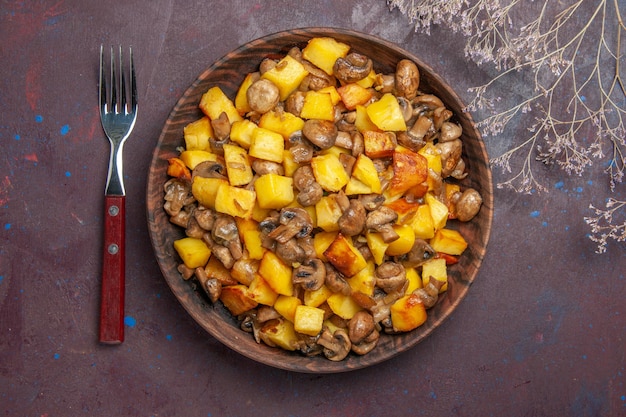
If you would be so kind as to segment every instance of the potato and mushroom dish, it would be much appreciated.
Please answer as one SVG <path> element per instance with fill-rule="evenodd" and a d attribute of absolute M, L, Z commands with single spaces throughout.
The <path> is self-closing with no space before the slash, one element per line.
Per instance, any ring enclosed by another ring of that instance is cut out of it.
<path fill-rule="evenodd" d="M 378 72 L 372 58 L 351 50 L 350 46 L 329 37 L 312 38 L 303 48 L 293 47 L 286 55 L 268 57 L 259 63 L 258 71 L 246 75 L 235 97 L 228 97 L 217 85 L 208 89 L 198 104 L 204 116 L 184 127 L 184 142 L 179 155 L 169 160 L 164 208 L 171 222 L 183 228 L 186 236 L 173 242 L 181 261 L 178 270 L 184 280 L 196 280 L 213 303 L 221 302 L 257 342 L 308 355 L 322 355 L 333 361 L 341 361 L 349 354 L 364 355 L 376 348 L 381 332 L 392 334 L 414 330 L 427 320 L 427 312 L 447 289 L 448 266 L 456 262 L 468 245 L 452 221 L 470 221 L 479 211 L 483 200 L 473 188 L 462 188 L 459 181 L 468 175 L 462 155 L 462 128 L 453 121 L 453 114 L 437 96 L 420 91 L 420 70 L 413 61 L 399 60 L 394 73 Z"/>

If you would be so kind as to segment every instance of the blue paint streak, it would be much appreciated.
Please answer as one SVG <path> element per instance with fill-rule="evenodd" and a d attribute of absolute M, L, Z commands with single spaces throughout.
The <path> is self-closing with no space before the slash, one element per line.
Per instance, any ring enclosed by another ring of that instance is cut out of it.
<path fill-rule="evenodd" d="M 53 357 L 56 361 L 57 360 L 60 358 L 60 354 L 59 353 L 55 353 Z"/>
<path fill-rule="evenodd" d="M 129 327 L 134 327 L 136 324 L 136 320 L 134 317 L 130 316 L 126 316 L 124 319 L 124 324 Z"/>
<path fill-rule="evenodd" d="M 532 211 L 530 214 L 531 217 L 535 218 L 539 217 L 540 213 L 538 210 L 534 210 L 536 211 Z"/>
<path fill-rule="evenodd" d="M 581 187 L 576 187 L 575 190 L 576 192 L 581 193 L 583 190 L 583 188 Z"/>
<path fill-rule="evenodd" d="M 542 225 L 543 227 L 547 227 L 548 226 L 548 222 L 544 221 L 543 220 Z"/>
<path fill-rule="evenodd" d="M 71 173 L 70 171 L 66 171 L 65 174 L 66 177 L 71 177 Z"/>
<path fill-rule="evenodd" d="M 562 181 L 560 181 L 556 183 L 555 186 L 556 189 L 562 189 L 564 186 L 564 182 Z"/>
<path fill-rule="evenodd" d="M 0 282 L 1 284 L 4 278 L 4 276 L 0 275 Z"/>
<path fill-rule="evenodd" d="M 21 138 L 21 137 L 19 134 L 15 134 L 14 139 L 19 141 Z"/>
<path fill-rule="evenodd" d="M 70 126 L 66 124 L 67 125 L 62 126 L 60 130 L 61 135 L 66 135 L 70 130 Z"/>
<path fill-rule="evenodd" d="M 10 230 L 12 226 L 10 223 L 8 223 L 4 225 L 4 229 L 6 230 Z"/>
<path fill-rule="evenodd" d="M 43 116 L 40 115 L 36 115 L 35 118 L 35 122 L 39 123 L 43 122 Z"/>
<path fill-rule="evenodd" d="M 171 336 L 173 335 L 168 335 L 170 334 L 166 335 L 166 339 L 169 341 L 171 341 L 173 337 Z"/>

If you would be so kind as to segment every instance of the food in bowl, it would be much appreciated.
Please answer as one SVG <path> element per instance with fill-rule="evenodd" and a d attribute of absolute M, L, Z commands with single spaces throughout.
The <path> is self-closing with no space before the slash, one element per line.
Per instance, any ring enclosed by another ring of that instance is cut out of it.
<path fill-rule="evenodd" d="M 258 342 L 309 355 L 322 355 L 333 361 L 341 361 L 351 353 L 362 356 L 375 349 L 381 332 L 394 334 L 414 330 L 426 321 L 427 313 L 447 287 L 447 267 L 457 262 L 468 244 L 454 226 L 454 221 L 470 221 L 481 209 L 482 197 L 476 189 L 462 188 L 458 181 L 468 175 L 462 155 L 461 126 L 453 122 L 453 114 L 436 95 L 421 92 L 419 68 L 412 60 L 400 59 L 393 74 L 378 72 L 372 58 L 352 51 L 349 44 L 327 37 L 314 37 L 302 49 L 294 47 L 286 55 L 269 57 L 259 63 L 259 70 L 246 76 L 234 98 L 226 96 L 217 83 L 206 91 L 199 104 L 204 116 L 186 126 L 179 156 L 169 159 L 164 208 L 172 222 L 184 228 L 186 236 L 173 242 L 181 261 L 179 268 L 182 278 L 197 280 L 213 303 L 221 302 Z"/>

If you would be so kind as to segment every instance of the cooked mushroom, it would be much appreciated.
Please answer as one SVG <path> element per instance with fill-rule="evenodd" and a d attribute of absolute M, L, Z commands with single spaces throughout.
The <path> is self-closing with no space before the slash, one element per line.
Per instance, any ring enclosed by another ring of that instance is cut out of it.
<path fill-rule="evenodd" d="M 440 290 L 443 286 L 445 282 L 444 281 L 440 281 L 430 276 L 428 282 L 423 288 L 416 289 L 413 293 L 418 295 L 424 305 L 427 309 L 433 307 L 436 303 L 438 299 L 438 295 Z"/>
<path fill-rule="evenodd" d="M 395 85 L 395 74 L 377 74 L 375 82 L 375 89 L 381 94 L 393 92 Z"/>
<path fill-rule="evenodd" d="M 265 113 L 273 109 L 277 105 L 280 100 L 280 90 L 273 82 L 265 78 L 261 78 L 249 87 L 246 93 L 248 103 L 251 109 L 259 113 Z"/>
<path fill-rule="evenodd" d="M 192 214 L 188 211 L 186 209 L 182 209 L 175 214 L 170 217 L 170 222 L 184 228 L 187 228 L 189 224 Z"/>
<path fill-rule="evenodd" d="M 406 254 L 399 256 L 397 260 L 401 263 L 406 267 L 411 268 L 419 266 L 431 259 L 435 256 L 436 252 L 425 240 L 417 238 L 414 243 L 412 249 Z"/>
<path fill-rule="evenodd" d="M 195 177 L 215 178 L 227 179 L 226 174 L 226 169 L 223 163 L 219 161 L 205 161 L 200 163 L 193 169 L 192 174 L 192 182 Z"/>
<path fill-rule="evenodd" d="M 354 344 L 359 344 L 372 333 L 375 329 L 375 324 L 372 315 L 368 312 L 364 310 L 360 310 L 348 321 L 348 332 L 350 340 Z"/>
<path fill-rule="evenodd" d="M 278 163 L 266 160 L 261 159 L 257 159 L 252 162 L 252 168 L 256 174 L 260 175 L 271 174 L 269 173 L 280 175 L 284 175 L 284 169 L 283 165 Z"/>
<path fill-rule="evenodd" d="M 293 175 L 293 181 L 294 185 L 299 192 L 296 200 L 303 206 L 306 207 L 314 205 L 323 197 L 323 189 L 316 181 L 312 169 L 309 165 L 303 165 L 296 170 Z"/>
<path fill-rule="evenodd" d="M 222 285 L 220 281 L 215 278 L 211 278 L 213 279 L 208 279 L 205 283 L 205 289 L 208 295 L 211 302 L 215 303 L 220 299 L 222 289 Z"/>
<path fill-rule="evenodd" d="M 285 243 L 293 237 L 303 237 L 309 235 L 313 228 L 311 217 L 305 209 L 297 207 L 281 208 L 279 219 L 280 225 L 270 232 L 268 234 L 269 237 L 275 240 L 279 243 Z"/>
<path fill-rule="evenodd" d="M 388 294 L 395 292 L 403 288 L 407 281 L 405 269 L 401 264 L 393 262 L 387 261 L 378 266 L 375 273 L 376 277 L 376 285 Z"/>
<path fill-rule="evenodd" d="M 335 63 L 333 69 L 333 73 L 337 79 L 345 83 L 352 83 L 361 80 L 369 75 L 373 67 L 373 63 L 371 59 L 364 55 L 354 52 L 348 54 L 345 58 L 338 58 Z"/>
<path fill-rule="evenodd" d="M 290 265 L 297 264 L 306 261 L 306 255 L 304 251 L 298 244 L 297 240 L 294 238 L 292 238 L 283 243 L 277 241 L 274 250 L 276 254 L 285 264 Z"/>
<path fill-rule="evenodd" d="M 439 151 L 441 155 L 442 170 L 441 173 L 442 177 L 445 178 L 449 176 L 454 170 L 461 158 L 462 152 L 462 143 L 460 139 L 455 139 L 451 141 L 437 143 L 436 147 Z"/>
<path fill-rule="evenodd" d="M 193 216 L 197 222 L 200 227 L 206 231 L 210 231 L 213 227 L 215 219 L 215 213 L 212 209 L 207 209 L 199 205 L 193 212 Z"/>
<path fill-rule="evenodd" d="M 315 66 L 311 64 L 307 61 L 302 61 L 305 68 L 309 73 L 302 81 L 299 86 L 299 89 L 302 91 L 312 90 L 317 91 L 323 88 L 336 85 L 336 79 L 332 76 L 328 75 L 326 72 Z"/>
<path fill-rule="evenodd" d="M 326 268 L 323 262 L 318 258 L 313 258 L 300 265 L 299 267 L 293 269 L 292 280 L 293 284 L 300 285 L 306 290 L 313 291 L 320 289 L 325 282 L 326 272 Z"/>
<path fill-rule="evenodd" d="M 342 234 L 346 236 L 355 236 L 361 233 L 365 227 L 366 211 L 359 199 L 350 199 L 349 206 L 343 213 L 338 221 L 339 228 Z"/>
<path fill-rule="evenodd" d="M 482 198 L 479 192 L 472 188 L 467 188 L 462 194 L 459 199 L 456 203 L 456 215 L 457 219 L 464 222 L 472 219 L 479 211 L 481 207 L 482 203 Z"/>
<path fill-rule="evenodd" d="M 411 120 L 413 116 L 413 108 L 411 103 L 407 98 L 403 97 L 397 97 L 397 100 L 400 106 L 401 111 L 405 122 L 407 122 Z"/>
<path fill-rule="evenodd" d="M 417 138 L 408 134 L 407 132 L 397 132 L 396 137 L 399 144 L 417 153 L 427 142 L 421 138 Z"/>
<path fill-rule="evenodd" d="M 326 269 L 325 282 L 326 287 L 335 293 L 340 293 L 346 295 L 350 295 L 352 291 L 351 287 L 345 279 L 330 263 L 326 263 L 325 266 Z"/>
<path fill-rule="evenodd" d="M 376 346 L 379 340 L 380 332 L 375 328 L 367 337 L 357 344 L 353 343 L 350 349 L 355 353 L 359 355 L 363 355 L 368 353 L 372 351 Z"/>
<path fill-rule="evenodd" d="M 218 244 L 213 238 L 210 231 L 203 234 L 202 239 L 211 250 L 213 256 L 215 256 L 223 265 L 226 269 L 231 269 L 234 264 L 235 260 L 230 250 L 225 246 Z"/>
<path fill-rule="evenodd" d="M 380 232 L 384 242 L 389 243 L 398 239 L 399 236 L 392 227 L 399 215 L 392 209 L 386 206 L 381 206 L 368 214 L 366 218 L 366 225 L 367 229 Z"/>
<path fill-rule="evenodd" d="M 301 91 L 295 91 L 286 98 L 285 103 L 285 110 L 290 113 L 295 114 L 293 115 L 299 116 L 304 104 L 305 93 Z"/>
<path fill-rule="evenodd" d="M 304 124 L 302 131 L 304 137 L 310 141 L 314 145 L 322 149 L 327 149 L 333 146 L 335 143 L 336 138 L 338 134 L 338 130 L 336 126 L 333 122 L 327 120 L 309 119 Z"/>
<path fill-rule="evenodd" d="M 462 132 L 462 128 L 457 124 L 449 122 L 445 122 L 441 124 L 439 140 L 441 142 L 446 142 L 454 140 L 461 137 Z"/>
<path fill-rule="evenodd" d="M 318 339 L 317 343 L 324 347 L 324 354 L 327 359 L 334 361 L 341 361 L 347 356 L 351 348 L 351 343 L 347 333 L 342 329 L 338 329 L 332 334 L 328 327 L 325 327 Z"/>
<path fill-rule="evenodd" d="M 307 140 L 303 136 L 302 131 L 296 131 L 290 136 L 288 140 L 289 146 L 289 150 L 295 162 L 300 163 L 306 163 L 310 162 L 314 154 L 314 150 L 312 144 Z"/>
<path fill-rule="evenodd" d="M 190 204 L 194 201 L 193 196 L 191 193 L 191 184 L 187 181 L 176 178 L 172 178 L 164 184 L 165 198 L 164 208 L 168 215 L 173 216 L 179 213 L 183 207 Z"/>
<path fill-rule="evenodd" d="M 420 115 L 415 122 L 407 132 L 407 135 L 415 141 L 424 141 L 427 134 L 431 131 L 433 127 L 433 123 L 431 118 L 423 115 Z"/>
<path fill-rule="evenodd" d="M 211 126 L 216 139 L 219 141 L 223 141 L 229 137 L 230 133 L 231 125 L 228 117 L 226 113 L 222 112 L 218 118 L 211 120 Z"/>
<path fill-rule="evenodd" d="M 193 214 L 188 219 L 187 226 L 185 230 L 186 237 L 191 237 L 201 239 L 202 236 L 206 229 L 202 228 Z"/>
<path fill-rule="evenodd" d="M 260 305 L 257 309 L 257 320 L 261 323 L 281 317 L 281 316 L 273 307 L 265 305 Z"/>
<path fill-rule="evenodd" d="M 242 242 L 241 242 L 237 225 L 233 217 L 223 214 L 217 214 L 212 230 L 212 238 L 220 245 L 227 247 L 230 251 L 234 259 L 236 260 L 241 258 L 243 254 Z"/>
<path fill-rule="evenodd" d="M 183 279 L 186 280 L 190 279 L 194 274 L 194 269 L 187 267 L 184 263 L 180 263 L 177 268 L 178 272 L 180 272 Z"/>
<path fill-rule="evenodd" d="M 361 202 L 365 209 L 369 211 L 373 211 L 380 207 L 384 203 L 385 199 L 384 195 L 378 194 L 365 194 L 358 196 Z"/>
<path fill-rule="evenodd" d="M 413 99 L 417 94 L 420 82 L 420 74 L 417 65 L 409 59 L 404 59 L 399 61 L 396 67 L 395 78 L 395 91 L 397 96 L 404 97 L 409 100 Z"/>

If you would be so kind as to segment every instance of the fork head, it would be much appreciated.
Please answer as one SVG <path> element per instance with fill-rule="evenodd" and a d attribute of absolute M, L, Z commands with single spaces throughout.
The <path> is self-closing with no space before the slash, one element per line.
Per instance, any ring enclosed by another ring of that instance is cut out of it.
<path fill-rule="evenodd" d="M 130 76 L 130 80 L 128 86 L 130 90 L 130 101 L 127 100 L 127 86 L 123 62 L 122 49 L 121 45 L 116 58 L 115 48 L 111 47 L 110 54 L 110 75 L 108 83 L 111 92 L 107 95 L 107 80 L 105 66 L 104 48 L 101 44 L 100 53 L 99 91 L 100 114 L 103 127 L 108 137 L 113 140 L 124 140 L 130 133 L 135 123 L 137 112 L 137 93 L 135 69 L 133 62 L 132 48 L 129 48 L 128 72 Z M 118 58 L 119 64 L 119 77 L 115 59 Z"/>

